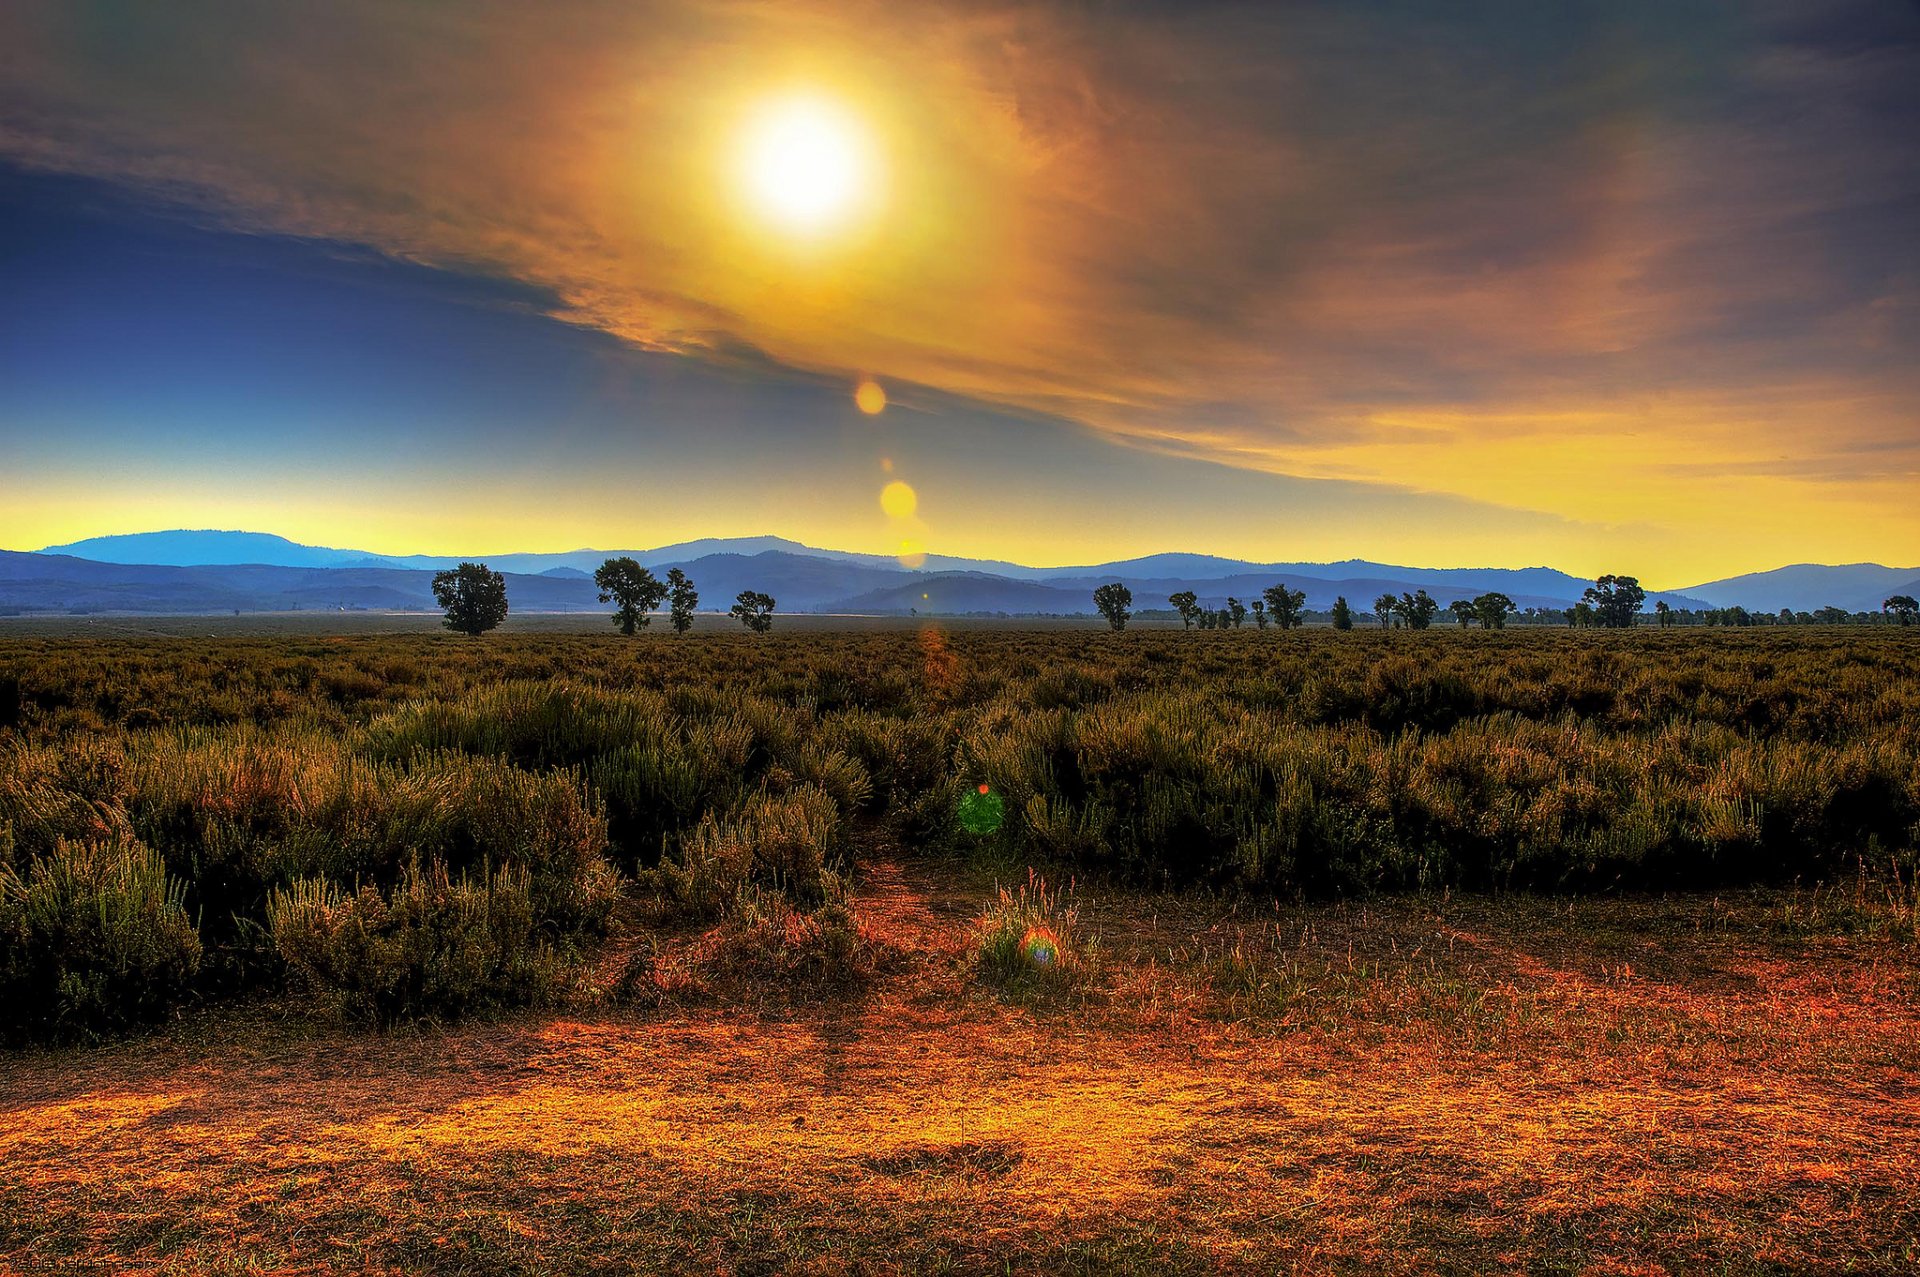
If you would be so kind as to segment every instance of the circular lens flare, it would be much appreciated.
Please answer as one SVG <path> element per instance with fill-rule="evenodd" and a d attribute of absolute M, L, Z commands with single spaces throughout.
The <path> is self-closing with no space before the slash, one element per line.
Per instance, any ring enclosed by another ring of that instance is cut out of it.
<path fill-rule="evenodd" d="M 1021 941 L 1021 953 L 1029 965 L 1042 969 L 1050 969 L 1058 963 L 1061 951 L 1061 944 L 1058 937 L 1051 929 L 1041 925 L 1035 925 L 1026 932 Z"/>
<path fill-rule="evenodd" d="M 880 501 L 883 512 L 890 518 L 905 519 L 912 518 L 917 509 L 917 494 L 914 488 L 904 481 L 896 480 L 884 485 L 880 495 Z"/>
<path fill-rule="evenodd" d="M 878 415 L 884 411 L 888 403 L 886 392 L 877 382 L 868 379 L 861 382 L 855 392 L 854 399 L 858 410 L 869 416 Z"/>

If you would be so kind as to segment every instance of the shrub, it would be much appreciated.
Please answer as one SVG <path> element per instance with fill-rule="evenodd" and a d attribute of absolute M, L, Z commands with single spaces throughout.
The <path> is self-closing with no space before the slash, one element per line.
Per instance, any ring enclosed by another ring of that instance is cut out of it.
<path fill-rule="evenodd" d="M 303 879 L 273 894 L 268 907 L 271 934 L 280 953 L 305 985 L 348 1018 L 386 1025 L 408 1020 L 449 1020 L 486 1008 L 539 1003 L 550 999 L 564 986 L 569 967 L 562 953 L 542 935 L 530 876 L 524 868 L 504 867 L 486 876 L 454 878 L 437 861 L 423 870 L 411 867 L 390 893 L 368 885 L 349 895 L 323 879 Z"/>
<path fill-rule="evenodd" d="M 839 870 L 848 847 L 836 803 L 822 790 L 806 784 L 783 795 L 760 795 L 727 820 L 707 817 L 682 840 L 679 857 L 663 864 L 653 880 L 678 910 L 697 917 L 713 917 L 725 912 L 744 887 L 760 887 L 782 892 L 796 902 L 812 904 L 824 901 L 841 886 Z"/>
<path fill-rule="evenodd" d="M 831 899 L 811 910 L 799 909 L 783 894 L 749 886 L 738 891 L 723 921 L 698 943 L 689 963 L 691 977 L 702 989 L 735 997 L 776 998 L 796 992 L 811 993 L 859 982 L 871 976 L 886 954 L 886 946 L 872 935 L 840 897 Z"/>
<path fill-rule="evenodd" d="M 200 959 L 200 939 L 183 906 L 184 884 L 168 878 L 158 854 L 130 839 L 85 842 L 59 841 L 48 855 L 34 858 L 23 873 L 0 867 L 0 1036 L 12 1040 L 64 1040 L 98 1036 L 163 1019 L 185 996 Z"/>

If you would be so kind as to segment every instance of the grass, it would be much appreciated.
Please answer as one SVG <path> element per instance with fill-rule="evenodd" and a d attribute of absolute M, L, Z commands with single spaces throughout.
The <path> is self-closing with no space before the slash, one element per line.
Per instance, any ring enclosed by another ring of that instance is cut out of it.
<path fill-rule="evenodd" d="M 713 1271 L 1396 1272 L 1904 1271 L 1920 1263 L 1919 961 L 1913 949 L 1848 927 L 1820 932 L 1778 922 L 1805 893 L 1555 901 L 1450 896 L 1260 909 L 1198 895 L 1111 890 L 1082 899 L 1080 923 L 1106 950 L 1088 998 L 1014 1003 L 969 979 L 977 918 L 1001 901 L 991 882 L 966 871 L 883 862 L 849 902 L 862 928 L 903 956 L 861 984 L 778 1006 L 674 1002 L 644 1011 L 525 1013 L 438 1030 L 346 1034 L 256 1008 L 192 1016 L 163 1035 L 102 1049 L 15 1054 L 0 1085 L 0 1258 L 73 1272 L 355 1270 L 400 1272 Z M 1288 997 L 1249 1000 L 1213 960 L 1226 947 L 1286 973 Z M 666 944 L 667 964 L 707 942 L 696 930 Z"/>

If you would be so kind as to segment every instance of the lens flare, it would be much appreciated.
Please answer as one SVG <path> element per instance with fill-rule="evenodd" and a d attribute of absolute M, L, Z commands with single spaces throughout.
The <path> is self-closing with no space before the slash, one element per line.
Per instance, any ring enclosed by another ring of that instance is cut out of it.
<path fill-rule="evenodd" d="M 878 383 L 871 379 L 862 381 L 856 389 L 854 399 L 857 409 L 867 415 L 878 415 L 884 411 L 888 403 L 886 392 Z"/>
<path fill-rule="evenodd" d="M 917 493 L 912 486 L 903 481 L 896 480 L 885 485 L 880 494 L 881 508 L 888 517 L 896 519 L 911 519 L 917 511 Z"/>
<path fill-rule="evenodd" d="M 1041 925 L 1037 925 L 1028 929 L 1021 941 L 1020 950 L 1023 957 L 1029 965 L 1042 969 L 1049 969 L 1057 965 L 1060 958 L 1062 945 L 1058 937 L 1051 929 Z"/>
<path fill-rule="evenodd" d="M 1004 804 L 1000 796 L 992 792 L 989 785 L 983 783 L 963 796 L 959 804 L 958 815 L 961 826 L 969 833 L 979 836 L 991 835 L 1000 828 L 1004 818 Z"/>

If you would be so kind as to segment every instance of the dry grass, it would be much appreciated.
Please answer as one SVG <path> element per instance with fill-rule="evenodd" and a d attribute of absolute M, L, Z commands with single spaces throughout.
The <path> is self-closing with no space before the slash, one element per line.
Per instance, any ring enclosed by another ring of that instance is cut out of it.
<path fill-rule="evenodd" d="M 437 1032 L 346 1034 L 232 1009 L 186 1021 L 164 1036 L 93 1051 L 13 1054 L 0 1077 L 0 1271 L 145 1272 L 363 1271 L 453 1273 L 715 1271 L 1891 1272 L 1920 1270 L 1920 963 L 1910 940 L 1848 925 L 1806 897 L 1574 901 L 1419 898 L 1373 905 L 1254 910 L 1195 897 L 1081 892 L 1079 927 L 1104 947 L 1098 989 L 1068 1006 L 1020 1006 L 966 978 L 974 921 L 994 896 L 990 879 L 884 863 L 864 877 L 853 907 L 875 941 L 908 956 L 860 984 L 772 1012 L 673 1003 L 646 1012 L 524 1016 Z"/>

